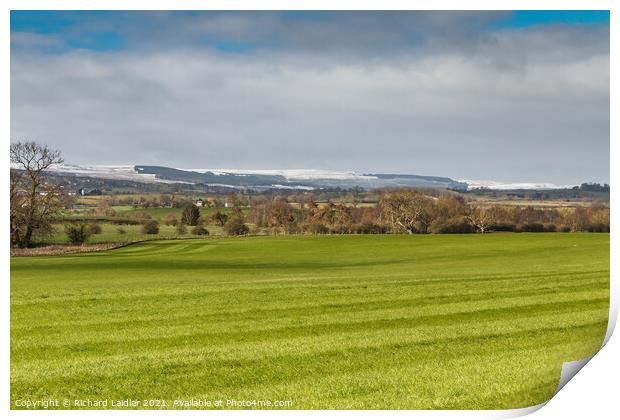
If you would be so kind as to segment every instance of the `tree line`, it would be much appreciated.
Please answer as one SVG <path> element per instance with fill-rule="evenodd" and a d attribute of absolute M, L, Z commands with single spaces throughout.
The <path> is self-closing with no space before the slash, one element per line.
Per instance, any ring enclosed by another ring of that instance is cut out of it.
<path fill-rule="evenodd" d="M 500 205 L 478 205 L 474 202 L 467 202 L 460 194 L 425 190 L 401 189 L 373 191 L 377 204 L 364 206 L 361 198 L 363 191 L 355 190 L 349 192 L 351 200 L 348 205 L 330 202 L 319 205 L 313 196 L 299 195 L 276 196 L 269 194 L 261 196 L 232 195 L 224 202 L 232 205 L 231 211 L 226 214 L 218 210 L 201 219 L 199 208 L 191 202 L 170 196 L 163 197 L 170 207 L 184 205 L 181 221 L 163 220 L 167 224 L 175 224 L 178 234 L 185 234 L 189 225 L 194 235 L 208 235 L 206 224 L 220 225 L 228 235 L 242 235 L 250 233 L 283 234 L 305 233 L 310 234 L 360 234 L 405 233 L 410 234 L 485 233 L 493 231 L 536 232 L 610 232 L 610 208 L 600 205 L 571 208 L 541 208 Z M 45 176 L 47 169 L 64 162 L 59 152 L 32 142 L 11 143 L 10 154 L 12 167 L 10 173 L 10 233 L 12 246 L 30 247 L 34 237 L 53 233 L 53 223 L 62 220 L 63 209 L 68 208 L 70 199 L 61 186 L 49 182 Z M 83 242 L 94 229 L 86 225 L 66 226 L 66 233 L 73 243 Z M 143 234 L 159 233 L 159 223 L 153 220 L 144 222 Z M 113 213 L 108 202 L 102 202 L 97 212 L 108 217 Z M 250 205 L 251 211 L 245 216 L 240 208 Z M 147 206 L 156 204 L 144 201 Z M 252 231 L 248 224 L 253 224 Z"/>
<path fill-rule="evenodd" d="M 359 207 L 330 203 L 319 205 L 313 201 L 298 205 L 290 203 L 283 197 L 275 198 L 271 202 L 254 205 L 245 220 L 272 233 L 352 234 L 395 233 L 420 234 L 435 233 L 439 234 L 502 231 L 525 232 L 609 232 L 609 208 L 599 205 L 587 207 L 567 208 L 540 208 L 499 205 L 481 206 L 466 202 L 462 196 L 451 194 L 435 197 L 410 189 L 403 189 L 383 192 L 375 206 Z"/>

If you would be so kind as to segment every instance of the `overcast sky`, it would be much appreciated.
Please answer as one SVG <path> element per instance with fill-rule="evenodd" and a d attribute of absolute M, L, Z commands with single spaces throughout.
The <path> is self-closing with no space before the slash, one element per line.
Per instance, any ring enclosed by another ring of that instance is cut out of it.
<path fill-rule="evenodd" d="M 189 168 L 285 169 L 302 168 L 449 176 L 456 179 L 481 179 L 569 184 L 587 181 L 609 182 L 609 16 L 607 12 L 66 12 L 11 12 L 11 141 L 30 139 L 60 149 L 69 164 L 149 164 Z"/>

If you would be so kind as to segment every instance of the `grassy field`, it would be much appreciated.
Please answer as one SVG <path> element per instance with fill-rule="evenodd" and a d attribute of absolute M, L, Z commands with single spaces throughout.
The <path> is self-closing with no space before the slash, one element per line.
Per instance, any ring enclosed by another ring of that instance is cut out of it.
<path fill-rule="evenodd" d="M 292 400 L 292 409 L 327 408 L 503 409 L 530 406 L 550 399 L 558 383 L 562 363 L 591 355 L 600 347 L 607 325 L 609 301 L 609 234 L 548 234 L 311 236 L 228 238 L 149 242 L 97 253 L 51 257 L 19 257 L 11 259 L 11 406 L 19 399 L 164 399 L 171 405 L 174 399 L 239 400 Z"/>
<path fill-rule="evenodd" d="M 126 216 L 146 214 L 157 220 L 163 220 L 167 215 L 172 214 L 180 220 L 184 208 L 139 208 L 135 209 L 132 207 L 124 206 L 122 207 L 118 206 L 116 207 L 112 207 L 118 210 L 117 212 L 119 216 Z M 209 214 L 218 211 L 225 214 L 230 214 L 233 208 L 210 208 L 204 207 L 199 209 L 201 216 L 207 218 Z M 240 209 L 244 214 L 248 214 L 250 211 L 250 207 L 245 207 Z"/>
<path fill-rule="evenodd" d="M 56 244 L 66 244 L 70 242 L 64 229 L 65 224 L 69 223 L 74 219 L 93 222 L 99 225 L 102 229 L 101 233 L 91 235 L 87 240 L 86 244 L 115 243 L 123 243 L 157 239 L 194 238 L 198 236 L 190 234 L 192 227 L 188 225 L 186 234 L 177 234 L 175 226 L 164 225 L 164 220 L 167 215 L 172 214 L 180 221 L 183 209 L 179 208 L 140 208 L 136 209 L 131 206 L 115 206 L 116 217 L 129 219 L 147 216 L 159 222 L 159 234 L 142 234 L 142 224 L 121 224 L 113 223 L 114 218 L 105 216 L 81 216 L 71 215 L 62 223 L 53 224 L 54 231 L 51 235 L 35 238 L 36 242 L 43 245 Z M 208 219 L 209 214 L 218 211 L 228 215 L 232 212 L 232 208 L 201 208 L 200 213 L 204 220 Z M 223 235 L 223 228 L 215 224 L 204 224 L 211 235 L 218 236 Z M 250 207 L 245 207 L 240 209 L 245 215 L 250 212 Z M 248 226 L 253 227 L 252 223 L 247 223 Z"/>
<path fill-rule="evenodd" d="M 197 236 L 191 234 L 192 227 L 187 227 L 187 233 L 183 234 L 177 234 L 175 226 L 168 226 L 164 224 L 159 224 L 159 234 L 146 234 L 142 233 L 143 225 L 118 225 L 107 222 L 98 223 L 102 230 L 101 233 L 91 235 L 86 242 L 88 244 L 93 244 L 115 242 L 119 243 L 124 242 L 133 242 L 157 239 L 182 238 L 193 238 Z M 53 235 L 37 240 L 42 244 L 65 244 L 69 243 L 68 237 L 64 230 L 64 224 L 56 224 L 54 227 L 55 231 Z M 206 225 L 210 235 L 223 235 L 223 228 L 216 225 Z M 123 233 L 119 233 L 119 229 L 122 229 Z"/>

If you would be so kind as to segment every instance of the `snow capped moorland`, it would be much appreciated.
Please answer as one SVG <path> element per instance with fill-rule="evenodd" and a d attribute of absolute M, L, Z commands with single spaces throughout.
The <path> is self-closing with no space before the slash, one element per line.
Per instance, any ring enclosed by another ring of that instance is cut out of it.
<path fill-rule="evenodd" d="M 487 180 L 459 180 L 459 182 L 464 182 L 468 184 L 468 189 L 481 188 L 486 188 L 494 190 L 503 190 L 526 189 L 538 190 L 553 189 L 562 189 L 571 188 L 575 185 L 561 185 L 545 182 L 537 182 L 533 183 L 523 182 L 506 182 Z"/>
<path fill-rule="evenodd" d="M 351 172 L 335 171 L 312 169 L 228 169 L 219 168 L 215 169 L 185 169 L 194 172 L 205 173 L 210 172 L 219 175 L 227 174 L 244 175 L 248 174 L 255 175 L 279 175 L 291 180 L 310 180 L 323 179 L 346 180 L 362 180 L 377 179 L 377 176 L 361 175 Z"/>
<path fill-rule="evenodd" d="M 377 176 L 369 175 L 363 175 L 350 171 L 337 171 L 313 169 L 232 169 L 224 168 L 202 169 L 178 169 L 182 170 L 203 173 L 211 172 L 216 175 L 223 175 L 230 174 L 239 176 L 250 175 L 278 175 L 292 181 L 315 180 L 328 180 L 363 181 L 376 180 Z M 109 179 L 126 180 L 140 182 L 152 182 L 171 183 L 183 181 L 174 181 L 158 178 L 155 174 L 143 173 L 138 172 L 135 165 L 87 165 L 64 164 L 52 166 L 49 171 L 70 175 Z M 536 190 L 570 188 L 574 185 L 562 185 L 546 182 L 519 182 L 484 180 L 459 179 L 458 181 L 468 183 L 468 189 L 479 188 L 486 188 L 494 190 L 527 189 L 538 189 Z M 283 188 L 292 186 L 277 186 Z"/>

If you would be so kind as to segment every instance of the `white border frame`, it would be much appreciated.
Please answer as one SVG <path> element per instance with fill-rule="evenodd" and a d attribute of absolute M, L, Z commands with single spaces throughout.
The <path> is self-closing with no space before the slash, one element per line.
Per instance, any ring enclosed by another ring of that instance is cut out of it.
<path fill-rule="evenodd" d="M 379 414 L 374 411 L 259 411 L 211 411 L 207 413 L 199 411 L 88 411 L 88 417 L 96 418 L 111 415 L 123 417 L 155 417 L 194 418 L 207 416 L 233 418 L 249 417 L 264 418 L 291 416 L 302 419 L 314 418 L 317 414 L 329 418 L 369 418 L 377 414 L 392 418 L 412 417 L 421 418 L 506 418 L 528 414 L 546 405 L 545 409 L 537 412 L 535 418 L 576 418 L 596 414 L 594 418 L 610 413 L 617 413 L 618 404 L 616 395 L 620 372 L 620 342 L 611 336 L 617 319 L 619 297 L 618 278 L 618 258 L 620 251 L 616 234 L 620 205 L 615 187 L 620 185 L 619 171 L 616 166 L 620 157 L 618 142 L 618 85 L 611 76 L 611 98 L 610 165 L 612 234 L 611 239 L 611 292 L 610 321 L 605 341 L 606 345 L 580 373 L 547 404 L 518 410 L 476 411 L 383 411 Z M 214 0 L 210 1 L 190 0 L 87 0 L 5 0 L 0 5 L 1 15 L 0 50 L 1 52 L 0 78 L 2 97 L 0 123 L 5 144 L 10 142 L 10 10 L 270 10 L 579 10 L 611 10 L 611 74 L 618 73 L 617 54 L 619 22 L 616 14 L 620 6 L 611 0 L 435 0 L 342 0 L 338 1 L 318 0 Z M 12 418 L 36 418 L 52 416 L 66 418 L 85 415 L 84 411 L 9 411 L 10 364 L 9 360 L 10 320 L 9 244 L 6 238 L 2 245 L 3 270 L 0 297 L 2 301 L 1 323 L 3 341 L 0 347 L 0 363 L 1 385 L 0 412 Z M 8 232 L 8 170 L 9 162 L 6 158 L 2 174 L 4 178 L 0 185 L 3 205 L 0 225 L 3 232 Z"/>

